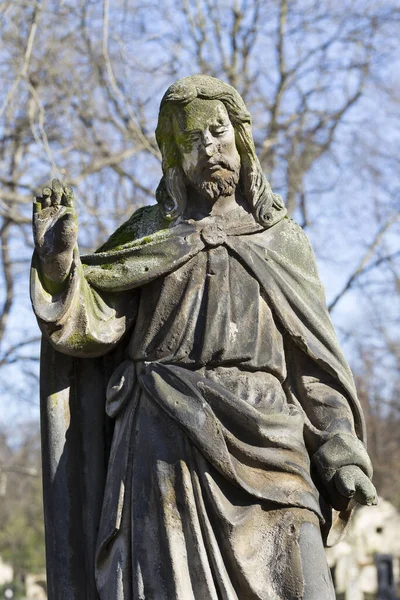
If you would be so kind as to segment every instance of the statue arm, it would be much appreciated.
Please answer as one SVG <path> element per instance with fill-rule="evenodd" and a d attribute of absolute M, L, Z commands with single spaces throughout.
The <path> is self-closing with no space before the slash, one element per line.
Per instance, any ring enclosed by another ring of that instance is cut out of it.
<path fill-rule="evenodd" d="M 74 205 L 74 197 L 73 190 L 55 178 L 51 188 L 44 188 L 41 196 L 35 198 L 33 204 L 33 234 L 35 246 L 31 272 L 31 297 L 33 306 L 41 331 L 55 349 L 63 353 L 79 357 L 94 357 L 103 355 L 113 348 L 127 330 L 135 317 L 137 292 L 108 293 L 97 289 L 89 283 L 84 273 L 77 246 L 78 220 Z"/>
<path fill-rule="evenodd" d="M 291 372 L 295 398 L 300 403 L 305 415 L 304 437 L 310 455 L 311 463 L 334 508 L 342 510 L 353 495 L 361 503 L 375 503 L 374 489 L 370 481 L 372 474 L 372 466 L 364 444 L 356 435 L 353 413 L 345 391 L 335 379 L 300 349 L 292 345 L 289 354 L 290 358 L 288 368 Z M 363 488 L 357 492 L 357 487 Z"/>
<path fill-rule="evenodd" d="M 88 283 L 85 277 L 77 248 L 75 248 L 71 269 L 61 289 L 50 292 L 47 280 L 41 268 L 41 262 L 36 252 L 33 257 L 31 273 L 31 297 L 33 308 L 43 335 L 57 351 L 70 355 L 80 357 L 90 357 L 101 356 L 112 350 L 133 323 L 136 316 L 138 292 L 133 290 L 115 293 L 100 292 Z"/>

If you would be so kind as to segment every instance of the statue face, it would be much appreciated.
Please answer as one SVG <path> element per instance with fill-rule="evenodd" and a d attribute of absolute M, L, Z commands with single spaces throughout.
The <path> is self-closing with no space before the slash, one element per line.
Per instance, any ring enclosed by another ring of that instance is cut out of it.
<path fill-rule="evenodd" d="M 212 201 L 216 200 L 221 196 L 229 196 L 233 194 L 239 179 L 240 169 L 240 159 L 235 142 L 235 133 L 224 104 L 216 100 L 209 100 L 195 99 L 188 104 L 179 107 L 175 119 L 175 138 L 182 157 L 182 167 L 189 183 L 193 188 Z"/>

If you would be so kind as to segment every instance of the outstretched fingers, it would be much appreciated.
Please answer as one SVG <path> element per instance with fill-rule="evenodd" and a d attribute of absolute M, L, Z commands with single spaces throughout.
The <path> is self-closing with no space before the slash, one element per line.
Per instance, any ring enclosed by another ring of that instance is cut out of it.
<path fill-rule="evenodd" d="M 50 198 L 53 190 L 47 187 L 42 189 L 42 196 L 35 196 L 33 200 L 33 215 L 39 214 L 44 208 L 51 206 L 51 202 Z"/>
<path fill-rule="evenodd" d="M 52 202 L 51 201 L 52 193 L 52 189 L 48 187 L 44 187 L 42 191 L 42 208 L 46 208 L 51 206 Z"/>
<path fill-rule="evenodd" d="M 66 206 L 72 208 L 73 208 L 74 204 L 74 196 L 72 188 L 69 186 L 65 186 L 64 189 L 62 199 L 62 203 Z"/>
<path fill-rule="evenodd" d="M 74 206 L 74 196 L 72 188 L 68 186 L 63 187 L 61 183 L 58 179 L 53 179 L 52 183 L 52 187 L 44 187 L 42 191 L 42 196 L 35 196 L 33 202 L 33 215 L 40 213 L 42 209 L 51 207 L 64 206 L 71 208 Z"/>
<path fill-rule="evenodd" d="M 42 209 L 42 197 L 38 196 L 35 196 L 33 200 L 33 215 L 39 214 Z"/>
<path fill-rule="evenodd" d="M 52 204 L 53 206 L 57 206 L 61 204 L 61 200 L 63 195 L 64 190 L 62 185 L 60 181 L 57 179 L 53 179 L 52 184 L 52 194 L 51 198 Z"/>
<path fill-rule="evenodd" d="M 58 179 L 54 179 L 52 183 L 52 205 L 55 206 L 63 205 L 72 208 L 74 203 L 74 197 L 72 187 L 68 186 L 63 187 L 61 183 Z"/>

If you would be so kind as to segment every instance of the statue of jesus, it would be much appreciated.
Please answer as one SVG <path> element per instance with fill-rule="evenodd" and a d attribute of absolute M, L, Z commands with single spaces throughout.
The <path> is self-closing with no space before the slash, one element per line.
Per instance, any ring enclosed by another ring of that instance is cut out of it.
<path fill-rule="evenodd" d="M 41 374 L 44 491 L 49 600 L 334 600 L 335 596 L 322 545 L 337 542 L 356 503 L 376 503 L 371 466 L 364 444 L 364 424 L 351 373 L 341 351 L 329 317 L 312 250 L 302 229 L 288 217 L 281 198 L 272 192 L 256 156 L 248 110 L 236 89 L 212 77 L 196 75 L 176 81 L 162 98 L 156 135 L 162 158 L 163 175 L 156 194 L 157 204 L 139 209 L 93 254 L 80 256 L 77 246 L 77 222 L 72 190 L 55 180 L 34 203 L 35 252 L 32 265 L 31 298 L 43 336 Z"/>

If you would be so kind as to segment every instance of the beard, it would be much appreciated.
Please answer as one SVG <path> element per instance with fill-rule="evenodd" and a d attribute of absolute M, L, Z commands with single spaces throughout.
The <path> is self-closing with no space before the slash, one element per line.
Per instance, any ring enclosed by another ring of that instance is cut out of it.
<path fill-rule="evenodd" d="M 190 185 L 203 196 L 214 202 L 221 197 L 226 197 L 230 196 L 234 193 L 239 181 L 240 173 L 240 158 L 238 154 L 236 158 L 228 161 L 225 157 L 223 158 L 214 157 L 211 164 L 220 166 L 221 168 L 215 172 L 210 172 L 210 164 L 205 165 L 203 168 L 196 169 L 196 172 L 187 174 L 187 178 Z"/>
<path fill-rule="evenodd" d="M 228 172 L 226 175 L 222 174 L 213 176 L 210 180 L 204 180 L 198 183 L 196 189 L 203 195 L 215 201 L 221 197 L 231 196 L 235 190 L 239 180 L 239 169 L 236 173 Z"/>

